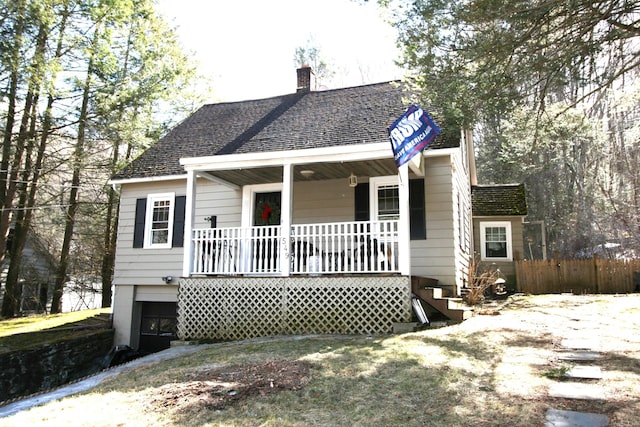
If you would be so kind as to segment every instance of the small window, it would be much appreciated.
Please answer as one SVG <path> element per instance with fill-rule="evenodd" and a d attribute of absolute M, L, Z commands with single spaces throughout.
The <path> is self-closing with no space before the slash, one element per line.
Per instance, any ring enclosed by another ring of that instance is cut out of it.
<path fill-rule="evenodd" d="M 160 315 L 154 315 L 156 316 L 143 317 L 141 323 L 141 334 L 149 336 L 176 336 L 177 326 L 177 321 L 175 317 L 163 317 Z"/>
<path fill-rule="evenodd" d="M 495 260 L 512 261 L 511 236 L 511 226 L 510 222 L 480 222 L 481 244 L 481 254 L 482 260 Z"/>
<path fill-rule="evenodd" d="M 354 190 L 355 204 L 355 221 L 398 220 L 400 208 L 398 176 L 386 176 L 384 177 L 371 177 L 369 183 L 359 184 Z M 423 178 L 409 179 L 409 212 L 410 234 L 411 240 L 426 240 L 425 188 Z"/>
<path fill-rule="evenodd" d="M 165 194 L 160 194 L 150 195 L 147 199 L 147 215 L 145 229 L 145 247 L 156 248 L 166 248 L 171 247 L 175 197 L 174 193 L 169 193 Z"/>
<path fill-rule="evenodd" d="M 378 219 L 383 220 L 392 220 L 399 219 L 399 190 L 397 185 L 378 186 Z"/>
<path fill-rule="evenodd" d="M 369 179 L 374 191 L 373 206 L 374 220 L 395 220 L 399 219 L 399 189 L 397 177 L 394 176 L 390 177 L 376 177 Z"/>
<path fill-rule="evenodd" d="M 141 335 L 146 336 L 177 337 L 177 321 L 175 317 L 163 317 L 160 315 L 154 315 L 156 316 L 143 317 L 141 321 Z"/>

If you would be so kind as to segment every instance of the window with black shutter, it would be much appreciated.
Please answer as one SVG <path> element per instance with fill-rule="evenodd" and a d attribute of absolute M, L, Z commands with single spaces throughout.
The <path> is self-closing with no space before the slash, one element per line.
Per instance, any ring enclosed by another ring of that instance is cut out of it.
<path fill-rule="evenodd" d="M 410 236 L 411 240 L 422 240 L 426 239 L 426 217 L 425 188 L 423 179 L 410 179 L 409 184 L 410 224 Z M 371 218 L 370 211 L 370 185 L 367 183 L 361 183 L 356 187 L 354 192 L 355 202 L 355 221 L 367 221 Z M 390 192 L 388 190 L 381 192 L 382 196 Z"/>
<path fill-rule="evenodd" d="M 171 193 L 164 194 L 152 194 L 145 198 L 140 198 L 136 200 L 133 240 L 133 248 L 148 248 L 155 247 L 159 248 L 182 247 L 184 242 L 184 235 L 186 196 L 175 196 Z"/>

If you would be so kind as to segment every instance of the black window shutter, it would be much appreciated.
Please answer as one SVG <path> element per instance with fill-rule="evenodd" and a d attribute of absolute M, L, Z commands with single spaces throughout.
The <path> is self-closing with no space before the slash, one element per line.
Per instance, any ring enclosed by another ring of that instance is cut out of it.
<path fill-rule="evenodd" d="M 354 190 L 355 202 L 355 221 L 367 221 L 370 219 L 369 204 L 369 183 L 361 183 L 356 186 Z"/>
<path fill-rule="evenodd" d="M 134 225 L 133 248 L 142 248 L 144 244 L 144 232 L 145 226 L 147 198 L 141 198 L 136 200 L 135 218 Z"/>
<path fill-rule="evenodd" d="M 186 196 L 176 196 L 175 199 L 174 220 L 173 227 L 173 236 L 172 247 L 183 247 L 184 241 L 185 212 L 186 204 Z"/>
<path fill-rule="evenodd" d="M 413 179 L 409 181 L 410 226 L 410 240 L 422 240 L 426 239 L 426 226 L 425 203 L 425 192 L 424 179 Z"/>

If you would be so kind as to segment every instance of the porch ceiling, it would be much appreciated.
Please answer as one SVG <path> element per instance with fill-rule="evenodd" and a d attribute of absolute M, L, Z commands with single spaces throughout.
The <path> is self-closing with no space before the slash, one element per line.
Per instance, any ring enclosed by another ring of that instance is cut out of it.
<path fill-rule="evenodd" d="M 320 162 L 294 166 L 293 181 L 315 181 L 335 179 L 345 179 L 352 173 L 359 177 L 397 175 L 397 168 L 393 159 L 370 160 L 358 162 Z M 211 175 L 239 186 L 282 182 L 283 176 L 283 169 L 280 165 L 276 167 L 271 166 L 265 167 L 236 169 L 209 171 Z M 314 172 L 312 176 L 306 177 L 301 174 L 301 170 L 310 170 Z"/>

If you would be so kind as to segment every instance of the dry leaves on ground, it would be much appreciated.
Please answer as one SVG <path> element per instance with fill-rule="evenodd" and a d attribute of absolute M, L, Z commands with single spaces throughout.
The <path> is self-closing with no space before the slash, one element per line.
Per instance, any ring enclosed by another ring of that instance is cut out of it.
<path fill-rule="evenodd" d="M 196 411 L 203 409 L 214 410 L 220 410 L 252 396 L 259 395 L 263 396 L 287 390 L 300 390 L 310 382 L 310 372 L 311 364 L 299 361 L 275 360 L 263 363 L 226 367 L 201 371 L 190 375 L 183 382 L 168 384 L 155 391 L 151 401 L 153 407 L 174 408 L 177 412 Z"/>

